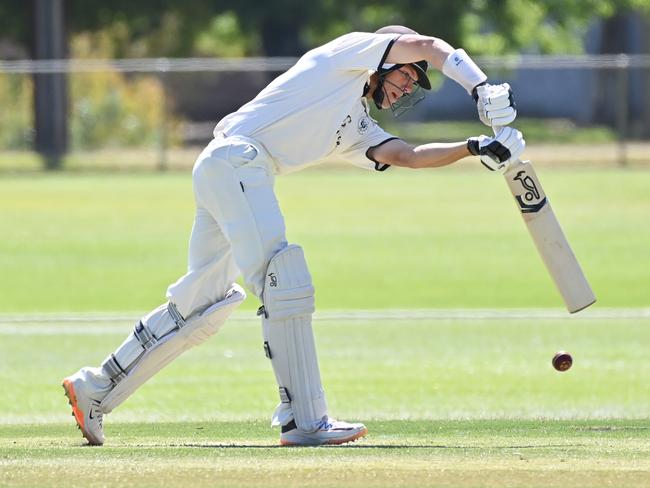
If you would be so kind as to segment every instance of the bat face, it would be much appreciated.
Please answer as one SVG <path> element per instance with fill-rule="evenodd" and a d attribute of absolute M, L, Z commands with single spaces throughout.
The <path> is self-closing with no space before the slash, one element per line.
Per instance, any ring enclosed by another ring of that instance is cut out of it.
<path fill-rule="evenodd" d="M 565 302 L 568 311 L 574 313 L 587 307 L 595 301 L 595 297 L 553 211 L 532 165 L 529 161 L 515 161 L 504 174 L 505 179 L 522 215 L 524 221 L 541 257 Z"/>

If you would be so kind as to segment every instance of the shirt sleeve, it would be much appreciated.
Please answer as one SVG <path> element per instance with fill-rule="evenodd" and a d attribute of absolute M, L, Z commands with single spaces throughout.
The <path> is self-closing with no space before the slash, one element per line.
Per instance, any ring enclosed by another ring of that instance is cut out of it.
<path fill-rule="evenodd" d="M 330 58 L 333 67 L 342 69 L 361 70 L 375 70 L 383 64 L 392 45 L 399 35 L 394 33 L 388 34 L 378 34 L 358 32 L 354 32 L 340 37 L 331 42 L 328 46 L 327 54 Z"/>
<path fill-rule="evenodd" d="M 340 154 L 340 157 L 349 163 L 364 169 L 382 172 L 389 168 L 391 164 L 382 163 L 370 158 L 368 154 L 370 150 L 392 140 L 401 139 L 383 130 L 375 121 L 368 117 L 368 128 L 364 134 L 348 148 Z"/>

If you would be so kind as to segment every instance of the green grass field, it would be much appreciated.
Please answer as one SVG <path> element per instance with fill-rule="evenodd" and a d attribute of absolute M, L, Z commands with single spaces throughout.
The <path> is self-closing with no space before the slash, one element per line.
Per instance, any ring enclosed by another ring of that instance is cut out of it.
<path fill-rule="evenodd" d="M 648 486 L 650 437 L 648 422 L 634 421 L 599 422 L 595 421 L 402 421 L 370 422 L 369 427 L 377 435 L 349 447 L 285 449 L 277 448 L 268 440 L 267 427 L 261 423 L 180 423 L 148 425 L 122 424 L 112 430 L 119 439 L 117 445 L 98 449 L 76 447 L 68 440 L 67 429 L 60 426 L 47 428 L 11 428 L 0 431 L 0 449 L 4 459 L 0 461 L 0 480 L 4 486 L 133 487 L 173 486 L 186 487 L 341 487 L 553 487 L 557 486 L 626 488 Z M 14 449 L 5 448 L 12 438 Z"/>
<path fill-rule="evenodd" d="M 594 320 L 589 319 L 409 320 L 316 320 L 315 327 L 323 375 L 332 414 L 368 422 L 370 436 L 347 447 L 277 449 L 278 432 L 269 428 L 269 417 L 277 400 L 271 369 L 261 350 L 259 323 L 239 316 L 208 343 L 187 353 L 137 392 L 128 402 L 105 419 L 107 442 L 103 448 L 83 447 L 58 381 L 83 364 L 97 364 L 131 329 L 130 321 L 119 319 L 102 323 L 79 321 L 4 322 L 0 327 L 0 377 L 4 392 L 0 399 L 0 486 L 181 486 L 492 486 L 613 486 L 618 487 L 647 486 L 650 474 L 650 421 L 646 415 L 650 399 L 648 342 L 650 338 L 650 318 Z M 575 366 L 567 373 L 555 373 L 549 362 L 556 349 L 565 347 L 574 353 Z"/>
<path fill-rule="evenodd" d="M 278 195 L 286 217 L 289 240 L 303 245 L 315 280 L 319 309 L 562 307 L 559 299 L 500 175 L 476 169 L 473 161 L 455 168 L 416 172 L 408 170 L 369 174 L 360 170 L 314 170 L 278 179 Z M 0 270 L 0 309 L 2 313 L 77 311 L 147 311 L 163 301 L 166 287 L 185 272 L 188 239 L 194 215 L 189 173 L 165 174 L 107 174 L 6 176 L 0 180 Z M 650 171 L 543 169 L 538 171 L 558 216 L 598 296 L 600 307 L 642 307 L 650 305 L 650 193 Z M 256 301 L 249 298 L 246 307 L 257 308 Z"/>
<path fill-rule="evenodd" d="M 650 171 L 538 167 L 544 186 L 600 301 L 592 309 L 574 317 L 563 316 L 561 301 L 543 267 L 501 177 L 462 163 L 459 167 L 427 172 L 391 171 L 375 175 L 353 170 L 314 170 L 278 179 L 278 194 L 287 222 L 289 240 L 303 245 L 314 277 L 319 311 L 315 325 L 322 374 L 332 415 L 368 423 L 370 436 L 349 446 L 278 449 L 278 433 L 268 426 L 278 396 L 270 365 L 262 353 L 260 328 L 252 313 L 258 304 L 252 297 L 216 338 L 181 357 L 106 419 L 107 444 L 100 448 L 88 448 L 74 426 L 59 380 L 84 365 L 96 365 L 121 342 L 139 316 L 164 300 L 165 287 L 183 273 L 193 210 L 189 173 L 4 175 L 0 182 L 0 344 L 0 487 L 284 486 L 617 487 L 650 487 L 650 272 Z M 559 348 L 573 352 L 575 364 L 566 374 L 553 371 L 549 360 Z"/>

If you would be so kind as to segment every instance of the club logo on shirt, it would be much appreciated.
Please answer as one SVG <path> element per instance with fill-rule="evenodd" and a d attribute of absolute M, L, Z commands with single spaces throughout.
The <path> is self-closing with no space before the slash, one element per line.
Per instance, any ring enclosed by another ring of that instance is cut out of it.
<path fill-rule="evenodd" d="M 368 117 L 364 115 L 359 120 L 357 128 L 359 134 L 363 135 L 367 131 L 370 126 L 370 122 Z"/>

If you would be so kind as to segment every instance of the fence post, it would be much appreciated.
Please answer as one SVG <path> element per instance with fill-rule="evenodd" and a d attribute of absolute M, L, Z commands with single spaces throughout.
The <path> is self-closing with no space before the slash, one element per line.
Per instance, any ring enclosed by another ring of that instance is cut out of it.
<path fill-rule="evenodd" d="M 162 97 L 160 111 L 158 146 L 158 159 L 157 168 L 160 172 L 167 170 L 168 166 L 167 156 L 168 148 L 167 132 L 168 130 L 168 112 L 167 91 L 167 74 L 170 67 L 169 59 L 159 59 L 157 63 L 157 69 L 162 88 Z"/>
<path fill-rule="evenodd" d="M 616 111 L 616 123 L 618 138 L 618 165 L 624 168 L 627 164 L 627 146 L 626 142 L 628 129 L 627 131 L 629 112 L 629 74 L 630 60 L 628 55 L 622 54 L 618 54 L 616 61 L 618 101 Z"/>

